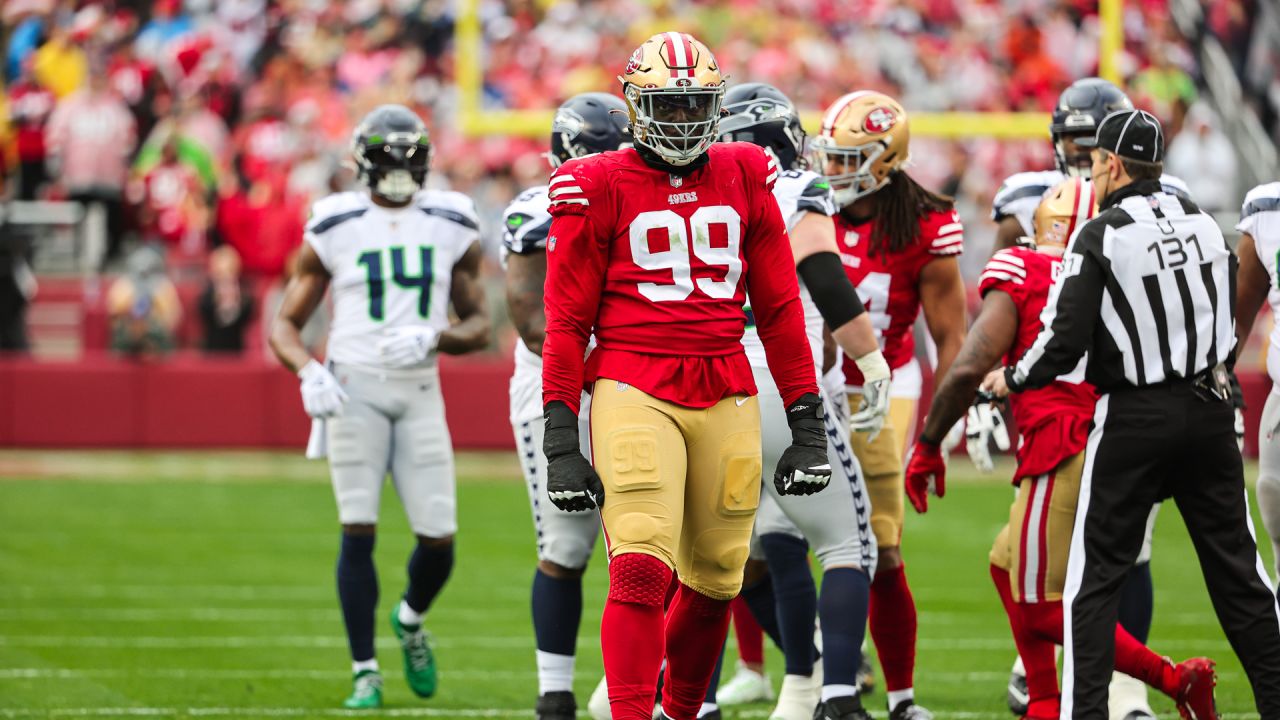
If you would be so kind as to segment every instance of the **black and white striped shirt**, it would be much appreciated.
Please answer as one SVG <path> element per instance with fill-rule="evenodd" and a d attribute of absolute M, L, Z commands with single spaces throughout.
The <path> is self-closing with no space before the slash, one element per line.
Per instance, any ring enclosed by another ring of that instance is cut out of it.
<path fill-rule="evenodd" d="M 1060 276 L 1053 285 L 1042 318 L 1044 329 L 1017 365 L 1005 371 L 1010 390 L 1044 386 L 1075 367 L 1082 355 L 1089 353 L 1085 378 L 1102 392 L 1128 387 L 1142 387 L 1196 375 L 1227 360 L 1234 348 L 1234 310 L 1236 259 L 1216 223 L 1189 200 L 1163 192 L 1159 182 L 1145 180 L 1109 194 L 1098 217 L 1085 224 L 1068 245 Z"/>

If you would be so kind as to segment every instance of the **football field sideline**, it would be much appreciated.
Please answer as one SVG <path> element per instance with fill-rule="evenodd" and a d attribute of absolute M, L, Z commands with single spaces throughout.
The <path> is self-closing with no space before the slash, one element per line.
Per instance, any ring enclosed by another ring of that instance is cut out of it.
<path fill-rule="evenodd" d="M 0 451 L 0 647 L 0 718 L 147 717 L 352 717 L 530 718 L 536 689 L 528 595 L 534 560 L 532 526 L 515 456 L 500 453 L 460 454 L 458 561 L 451 581 L 427 619 L 441 662 L 441 694 L 427 702 L 412 697 L 400 674 L 398 649 L 383 618 L 401 590 L 411 537 L 390 485 L 385 489 L 377 558 L 382 587 L 377 648 L 386 678 L 386 709 L 368 714 L 338 708 L 349 687 L 349 663 L 332 578 L 339 537 L 325 465 L 275 453 L 48 453 Z M 950 492 L 924 516 L 908 516 L 904 550 L 920 614 L 918 694 L 941 720 L 1005 720 L 1004 685 L 1014 653 L 1006 622 L 986 571 L 987 549 L 1006 516 L 1012 493 L 999 474 L 978 478 L 963 457 L 953 459 Z M 1220 661 L 1219 705 L 1229 719 L 1254 717 L 1248 685 L 1218 628 L 1175 507 L 1160 515 L 1153 568 L 1157 592 L 1152 648 L 1177 658 L 1207 653 Z M 582 707 L 601 674 L 597 629 L 606 580 L 598 552 L 588 572 L 575 689 Z M 765 718 L 767 704 L 726 711 L 725 718 Z M 883 718 L 884 693 L 875 692 L 866 705 Z M 779 681 L 782 658 L 770 648 L 767 661 Z M 1171 702 L 1152 698 L 1162 717 L 1173 715 Z"/>

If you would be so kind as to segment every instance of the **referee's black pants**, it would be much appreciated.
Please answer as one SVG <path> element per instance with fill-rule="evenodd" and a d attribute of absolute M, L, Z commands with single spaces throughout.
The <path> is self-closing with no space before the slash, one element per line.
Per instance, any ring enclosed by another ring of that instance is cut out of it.
<path fill-rule="evenodd" d="M 1147 517 L 1154 503 L 1170 495 L 1177 504 L 1192 539 L 1217 616 L 1252 685 L 1262 720 L 1280 720 L 1280 611 L 1259 557 L 1248 514 L 1242 459 L 1235 440 L 1233 407 L 1227 402 L 1201 399 L 1188 382 L 1106 393 L 1099 399 L 1087 448 L 1065 587 L 1065 658 L 1063 680 L 1063 717 L 1108 720 L 1108 686 L 1114 663 L 1114 637 L 1120 589 L 1141 548 Z"/>

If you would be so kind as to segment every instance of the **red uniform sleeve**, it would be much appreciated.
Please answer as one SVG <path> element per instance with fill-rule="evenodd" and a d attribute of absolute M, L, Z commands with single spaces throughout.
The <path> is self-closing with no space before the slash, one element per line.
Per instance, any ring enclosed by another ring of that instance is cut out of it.
<path fill-rule="evenodd" d="M 817 393 L 816 373 L 806 334 L 794 260 L 780 210 L 771 189 L 778 173 L 772 161 L 761 151 L 749 157 L 745 165 L 752 192 L 753 216 L 749 219 L 744 246 L 744 254 L 747 266 L 747 290 L 769 368 L 785 404 L 789 406 L 806 393 Z"/>
<path fill-rule="evenodd" d="M 922 228 L 923 238 L 929 254 L 937 256 L 954 256 L 963 253 L 963 226 L 957 210 L 952 210 L 945 212 L 933 213 L 925 220 Z"/>
<path fill-rule="evenodd" d="M 549 187 L 550 211 L 553 218 L 548 234 L 545 297 L 546 330 L 543 351 L 543 402 L 561 401 L 578 413 L 584 381 L 586 347 L 594 326 L 603 286 L 608 254 L 608 235 L 600 230 L 596 220 L 607 211 L 606 197 L 587 167 L 572 161 L 560 167 L 552 176 Z"/>
<path fill-rule="evenodd" d="M 989 260 L 980 277 L 979 288 L 979 293 L 981 297 L 991 290 L 1000 290 L 1016 297 L 1020 295 L 1027 278 L 1027 270 L 1025 262 L 1018 252 L 1012 249 L 1005 249 L 998 252 Z"/>

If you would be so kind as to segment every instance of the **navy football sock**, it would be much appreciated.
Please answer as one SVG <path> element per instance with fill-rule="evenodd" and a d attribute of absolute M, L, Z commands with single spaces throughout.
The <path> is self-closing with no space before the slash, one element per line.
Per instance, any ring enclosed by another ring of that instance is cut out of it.
<path fill-rule="evenodd" d="M 776 606 L 771 577 L 767 576 L 752 586 L 744 586 L 740 594 L 750 609 L 757 623 L 780 650 L 783 646 L 776 613 Z"/>
<path fill-rule="evenodd" d="M 378 581 L 373 559 L 374 535 L 355 535 L 343 534 L 336 572 L 337 588 L 353 660 L 359 662 L 375 658 L 374 641 L 375 614 L 379 593 Z"/>
<path fill-rule="evenodd" d="M 808 676 L 812 674 L 815 655 L 813 641 L 817 604 L 816 588 L 806 560 L 808 546 L 805 541 L 785 534 L 771 533 L 759 537 L 768 563 L 776 601 L 776 615 L 782 640 L 787 674 Z"/>
<path fill-rule="evenodd" d="M 537 649 L 543 652 L 571 656 L 576 654 L 576 640 L 582 613 L 583 602 L 581 578 L 555 578 L 538 569 L 535 573 L 532 585 L 532 613 Z"/>
<path fill-rule="evenodd" d="M 823 574 L 819 606 L 823 646 L 824 683 L 830 685 L 855 685 L 861 658 L 861 650 L 866 628 L 869 603 L 870 580 L 864 571 L 853 568 L 833 568 Z"/>
<path fill-rule="evenodd" d="M 450 575 L 454 561 L 454 547 L 452 542 L 442 546 L 424 543 L 420 539 L 408 562 L 408 586 L 404 595 L 405 602 L 415 613 L 424 614 L 440 591 Z"/>
<path fill-rule="evenodd" d="M 1152 623 L 1154 606 L 1153 595 L 1153 584 L 1149 562 L 1143 562 L 1134 565 L 1129 571 L 1122 586 L 1119 610 L 1119 621 L 1122 627 L 1141 643 L 1146 644 Z"/>

